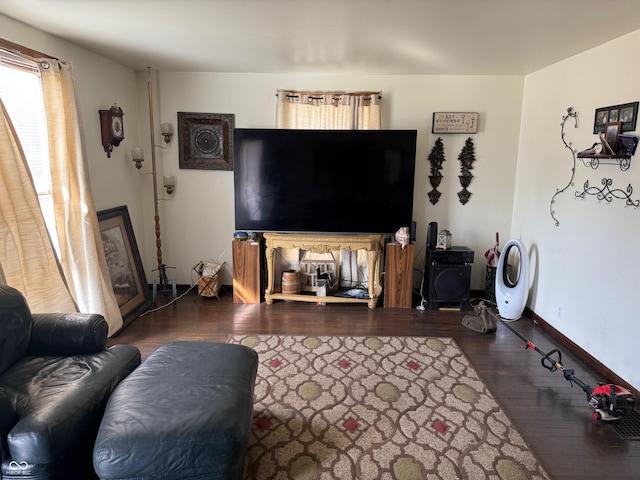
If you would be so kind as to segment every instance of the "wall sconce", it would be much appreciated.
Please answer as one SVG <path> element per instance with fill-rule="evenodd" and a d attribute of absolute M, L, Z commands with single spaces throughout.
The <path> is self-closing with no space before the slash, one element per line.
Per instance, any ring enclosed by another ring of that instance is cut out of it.
<path fill-rule="evenodd" d="M 172 176 L 163 176 L 163 185 L 166 190 L 167 194 L 171 195 L 174 191 L 176 183 L 176 179 L 175 176 L 171 175 Z"/>
<path fill-rule="evenodd" d="M 131 151 L 132 161 L 135 162 L 135 165 L 138 170 L 140 170 L 142 166 L 142 162 L 144 161 L 144 153 L 142 148 L 138 147 L 131 149 Z"/>
<path fill-rule="evenodd" d="M 161 126 L 161 133 L 164 139 L 165 143 L 170 143 L 171 140 L 173 135 L 173 128 L 171 123 L 162 123 Z"/>

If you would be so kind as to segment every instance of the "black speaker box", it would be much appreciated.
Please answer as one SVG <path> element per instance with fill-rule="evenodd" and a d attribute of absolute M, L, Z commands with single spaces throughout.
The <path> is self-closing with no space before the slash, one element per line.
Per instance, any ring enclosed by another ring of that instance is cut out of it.
<path fill-rule="evenodd" d="M 430 277 L 429 294 L 429 300 L 433 302 L 467 302 L 469 299 L 469 289 L 471 269 L 471 265 L 442 264 L 442 265 L 433 265 Z"/>
<path fill-rule="evenodd" d="M 438 226 L 437 222 L 430 222 L 428 225 L 427 233 L 426 246 L 432 248 L 436 246 L 437 240 Z"/>
<path fill-rule="evenodd" d="M 448 307 L 458 307 L 462 311 L 470 309 L 470 292 L 471 266 L 474 251 L 467 247 L 459 246 L 446 250 L 440 250 L 433 248 L 427 248 L 424 284 L 427 288 L 429 305 L 430 310 L 436 310 L 443 306 Z"/>

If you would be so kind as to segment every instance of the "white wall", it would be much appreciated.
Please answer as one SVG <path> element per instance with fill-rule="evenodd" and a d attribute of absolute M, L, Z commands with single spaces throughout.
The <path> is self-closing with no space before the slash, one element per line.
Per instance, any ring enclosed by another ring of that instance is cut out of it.
<path fill-rule="evenodd" d="M 276 92 L 278 88 L 308 89 L 379 90 L 383 92 L 383 127 L 390 129 L 418 129 L 418 142 L 414 204 L 414 218 L 418 223 L 416 267 L 423 269 L 427 224 L 432 220 L 453 233 L 453 244 L 469 246 L 475 250 L 476 260 L 473 270 L 472 289 L 484 289 L 485 261 L 484 252 L 494 240 L 496 230 L 506 240 L 510 227 L 523 81 L 521 77 L 367 76 L 336 76 L 269 74 L 232 74 L 160 72 L 152 88 L 158 93 L 155 124 L 168 121 L 177 126 L 177 111 L 235 114 L 235 127 L 265 128 L 274 127 Z M 229 246 L 234 231 L 233 208 L 233 171 L 178 170 L 178 143 L 175 139 L 166 150 L 156 149 L 162 174 L 177 175 L 177 188 L 170 201 L 160 202 L 164 262 L 177 268 L 174 274 L 179 284 L 193 281 L 191 268 L 197 261 L 212 258 L 227 262 L 222 283 L 231 284 L 231 254 Z M 438 204 L 432 206 L 426 194 L 432 189 L 427 178 L 429 171 L 427 157 L 437 137 L 431 133 L 431 117 L 433 111 L 474 111 L 480 113 L 480 131 L 473 137 L 477 161 L 473 172 L 475 177 L 469 189 L 473 194 L 466 206 L 461 205 L 458 200 L 460 163 L 456 159 L 469 135 L 442 135 L 447 160 L 443 170 L 444 180 L 439 189 L 443 194 Z M 150 248 L 153 242 L 153 199 L 150 182 L 145 182 L 146 240 L 145 266 L 152 268 L 155 264 L 155 251 Z M 147 73 L 139 74 L 139 98 L 146 94 Z"/>
<path fill-rule="evenodd" d="M 640 266 L 640 251 L 637 246 L 637 238 L 640 233 L 640 209 L 625 206 L 625 202 L 614 198 L 609 204 L 588 194 L 584 200 L 576 199 L 576 192 L 583 192 L 586 180 L 592 186 L 601 187 L 602 178 L 612 178 L 614 188 L 625 190 L 629 184 L 634 188 L 633 201 L 640 201 L 640 166 L 636 155 L 626 173 L 613 165 L 600 165 L 596 171 L 577 161 L 574 184 L 557 197 L 553 208 L 559 223 L 557 227 L 550 214 L 550 200 L 556 190 L 564 188 L 571 179 L 572 153 L 561 143 L 560 122 L 570 105 L 578 112 L 579 125 L 576 129 L 571 119 L 566 123 L 565 137 L 578 151 L 590 147 L 598 138 L 593 133 L 595 108 L 639 101 L 638 81 L 640 66 L 634 60 L 640 44 L 639 31 L 527 76 L 524 87 L 523 111 L 511 236 L 520 237 L 531 251 L 533 284 L 529 306 L 547 322 L 636 388 L 640 388 L 640 351 L 636 344 L 640 334 L 640 327 L 632 300 L 637 292 L 637 277 Z"/>
<path fill-rule="evenodd" d="M 142 205 L 139 190 L 139 177 L 127 156 L 128 150 L 138 143 L 138 113 L 136 81 L 135 71 L 56 37 L 52 36 L 0 15 L 0 36 L 8 40 L 73 63 L 79 100 L 81 118 L 84 130 L 93 195 L 97 210 L 101 210 L 127 204 L 136 237 L 142 230 Z M 115 101 L 123 109 L 125 138 L 119 147 L 114 148 L 111 158 L 107 158 L 101 143 L 100 127 L 98 110 L 110 108 Z M 136 239 L 141 244 L 141 238 Z"/>

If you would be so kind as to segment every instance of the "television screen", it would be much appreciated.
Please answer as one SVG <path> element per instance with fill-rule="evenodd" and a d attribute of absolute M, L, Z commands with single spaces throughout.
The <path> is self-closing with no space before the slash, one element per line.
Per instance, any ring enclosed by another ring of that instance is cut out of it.
<path fill-rule="evenodd" d="M 412 220 L 416 142 L 417 131 L 413 130 L 300 130 L 274 129 L 240 129 L 234 129 L 235 229 L 251 231 L 354 233 L 393 233 L 401 226 L 409 226 Z"/>

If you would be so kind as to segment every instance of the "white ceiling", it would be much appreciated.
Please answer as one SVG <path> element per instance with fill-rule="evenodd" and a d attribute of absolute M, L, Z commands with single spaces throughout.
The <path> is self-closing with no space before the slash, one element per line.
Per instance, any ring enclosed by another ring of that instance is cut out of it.
<path fill-rule="evenodd" d="M 148 67 L 167 71 L 365 74 L 454 74 L 521 75 L 530 73 L 640 28 L 640 0 L 224 0 L 0 0 L 0 13 L 72 42 L 138 70 Z"/>

